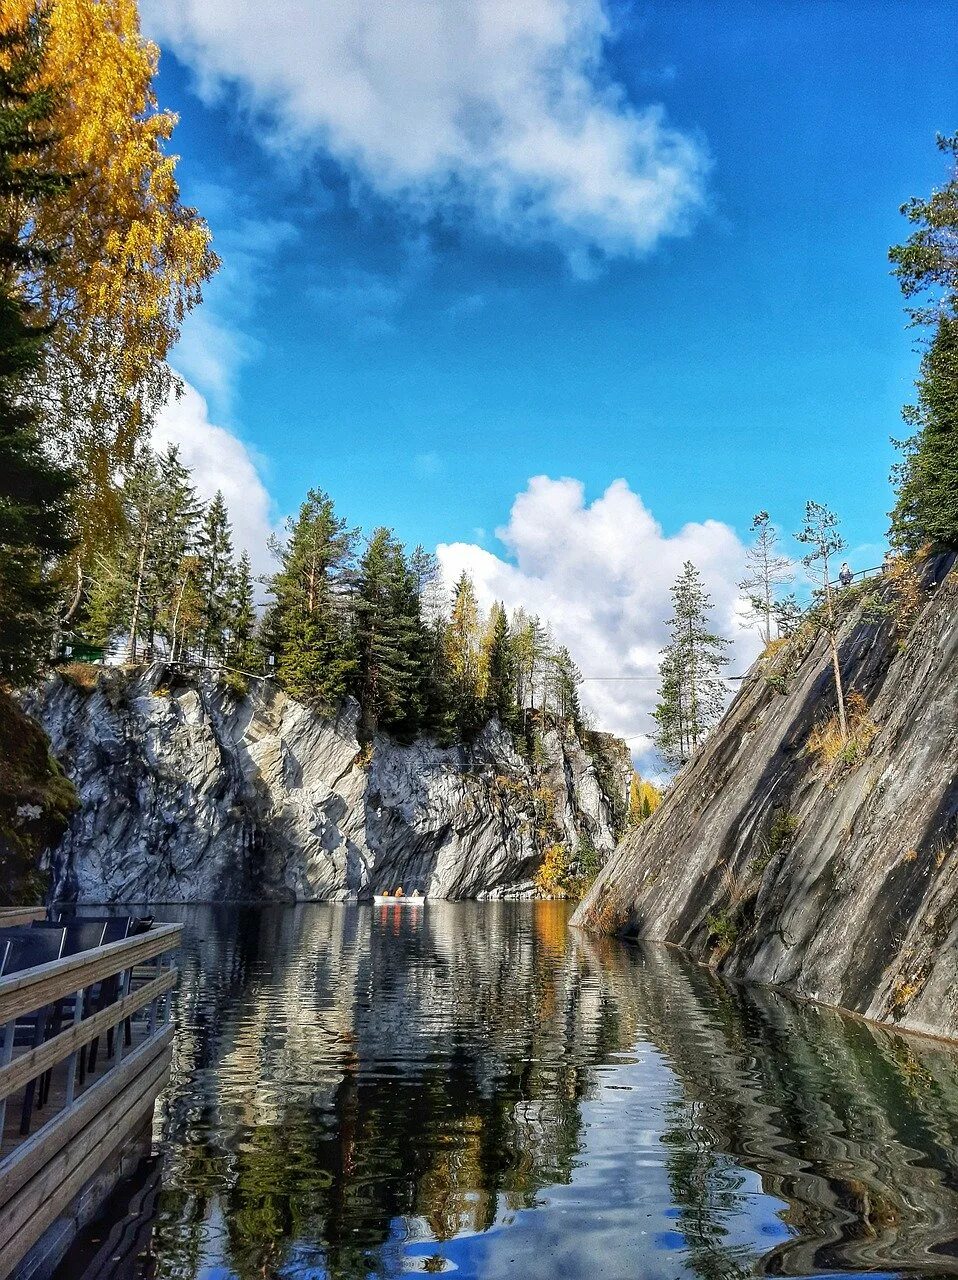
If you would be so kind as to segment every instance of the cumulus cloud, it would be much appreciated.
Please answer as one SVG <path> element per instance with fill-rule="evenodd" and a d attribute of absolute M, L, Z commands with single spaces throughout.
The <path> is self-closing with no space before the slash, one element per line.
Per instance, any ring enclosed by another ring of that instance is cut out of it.
<path fill-rule="evenodd" d="M 446 582 L 451 585 L 464 569 L 472 576 L 484 608 L 500 598 L 509 609 L 521 605 L 548 622 L 556 640 L 568 647 L 586 677 L 631 676 L 631 680 L 589 679 L 583 686 L 583 698 L 599 727 L 628 738 L 636 755 L 641 756 L 650 748 L 651 710 L 656 700 L 659 653 L 667 638 L 666 620 L 671 611 L 670 587 L 687 559 L 697 565 L 712 596 L 715 628 L 733 641 L 731 673 L 741 673 L 758 652 L 757 638 L 742 627 L 738 606 L 745 548 L 731 527 L 715 520 L 690 523 L 668 537 L 638 496 L 624 480 L 616 480 L 590 505 L 579 481 L 538 476 L 515 499 L 507 526 L 496 531 L 508 558 L 471 543 L 440 544 L 438 554 Z"/>
<path fill-rule="evenodd" d="M 186 382 L 179 398 L 171 397 L 159 414 L 153 430 L 153 443 L 161 448 L 169 444 L 178 446 L 182 462 L 190 468 L 200 498 L 207 502 L 219 489 L 223 493 L 231 517 L 236 548 L 249 552 L 255 574 L 267 571 L 271 564 L 266 542 L 273 530 L 271 515 L 271 500 L 249 449 L 234 434 L 210 420 L 207 402 L 193 386 Z"/>
<path fill-rule="evenodd" d="M 261 116 L 261 132 L 297 154 L 311 147 L 327 152 L 379 193 L 425 219 L 455 209 L 511 240 L 559 244 L 581 266 L 595 253 L 631 255 L 646 252 L 664 236 L 682 232 L 702 200 L 708 158 L 700 141 L 668 123 L 661 105 L 633 103 L 609 77 L 604 55 L 611 24 L 602 0 L 412 0 L 408 3 L 274 1 L 271 5 L 236 4 L 235 0 L 145 0 L 145 19 L 150 32 L 196 69 L 201 90 L 212 97 L 225 85 L 237 86 Z"/>

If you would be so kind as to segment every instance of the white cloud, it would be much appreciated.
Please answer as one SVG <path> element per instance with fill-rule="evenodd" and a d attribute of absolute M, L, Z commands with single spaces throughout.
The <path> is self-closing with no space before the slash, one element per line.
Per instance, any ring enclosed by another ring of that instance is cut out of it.
<path fill-rule="evenodd" d="M 259 297 L 268 286 L 271 261 L 298 235 L 291 223 L 276 219 L 257 219 L 244 215 L 236 199 L 216 186 L 204 185 L 198 196 L 214 227 L 214 247 L 221 257 L 221 266 L 204 291 L 204 303 L 187 316 L 174 355 L 179 372 L 211 399 L 219 413 L 231 413 L 237 377 L 243 364 L 257 353 L 260 344 L 241 328 L 252 316 Z"/>
<path fill-rule="evenodd" d="M 173 443 L 179 447 L 181 461 L 190 468 L 199 497 L 206 502 L 219 490 L 223 492 L 233 525 L 234 543 L 238 550 L 248 550 L 255 574 L 271 569 L 271 559 L 267 550 L 267 540 L 273 529 L 270 498 L 249 449 L 231 432 L 210 421 L 207 401 L 187 382 L 180 397 L 170 399 L 158 415 L 153 431 L 153 443 L 160 448 Z"/>
<path fill-rule="evenodd" d="M 631 676 L 645 679 L 589 681 L 583 686 L 583 697 L 600 728 L 629 738 L 637 756 L 648 750 L 651 725 L 650 712 L 656 700 L 659 652 L 668 637 L 665 622 L 671 611 L 670 587 L 687 559 L 699 568 L 714 602 L 713 620 L 718 631 L 734 641 L 731 673 L 742 673 L 758 651 L 757 637 L 742 628 L 737 616 L 738 582 L 742 577 L 745 548 L 731 527 L 715 520 L 687 524 L 669 537 L 624 480 L 615 480 L 600 498 L 587 505 L 580 481 L 538 476 L 515 499 L 508 524 L 496 533 L 512 557 L 509 561 L 469 542 L 442 545 L 437 549 L 445 579 L 451 585 L 464 569 L 472 576 L 484 608 L 501 598 L 509 609 L 521 605 L 548 622 L 557 641 L 567 645 L 585 676 Z"/>
<path fill-rule="evenodd" d="M 322 148 L 381 194 L 426 220 L 441 211 L 460 210 L 513 241 L 556 243 L 585 270 L 592 255 L 632 255 L 650 250 L 663 236 L 682 232 L 701 203 L 708 159 L 700 142 L 667 123 L 661 106 L 630 104 L 623 89 L 609 80 L 603 52 L 611 25 L 602 0 L 411 0 L 400 2 L 277 0 L 268 6 L 224 0 L 145 0 L 145 21 L 152 34 L 196 68 L 201 91 L 212 97 L 226 84 L 237 85 L 260 115 L 257 131 L 294 154 Z"/>

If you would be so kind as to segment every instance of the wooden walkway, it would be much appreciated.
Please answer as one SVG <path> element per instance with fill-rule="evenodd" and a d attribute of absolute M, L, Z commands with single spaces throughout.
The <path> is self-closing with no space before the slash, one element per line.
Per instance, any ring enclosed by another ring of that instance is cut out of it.
<path fill-rule="evenodd" d="M 6 1280 L 54 1223 L 73 1206 L 88 1185 L 148 1121 L 157 1095 L 168 1079 L 173 1031 L 170 1021 L 170 994 L 178 976 L 169 956 L 179 945 L 183 925 L 161 925 L 143 933 L 0 978 L 0 1263 L 0 1280 Z M 29 1034 L 40 1012 L 59 1009 L 62 1017 L 51 1021 L 52 1034 L 35 1044 L 36 1036 Z M 110 1004 L 99 998 L 105 990 L 115 994 Z"/>

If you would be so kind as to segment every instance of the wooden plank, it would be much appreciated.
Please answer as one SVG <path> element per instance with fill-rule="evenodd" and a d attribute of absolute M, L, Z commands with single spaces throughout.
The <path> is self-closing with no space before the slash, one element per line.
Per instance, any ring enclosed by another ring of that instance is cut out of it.
<path fill-rule="evenodd" d="M 136 1130 L 153 1109 L 158 1094 L 169 1078 L 169 1062 L 162 1062 L 138 1082 L 133 1096 L 128 1092 L 119 1101 L 124 1105 L 123 1124 L 114 1123 L 107 1126 L 102 1116 L 72 1143 L 53 1164 L 59 1167 L 55 1170 L 49 1166 L 23 1190 L 16 1200 L 5 1208 L 0 1226 L 3 1242 L 0 1246 L 0 1276 L 6 1276 L 68 1206 L 86 1183 L 128 1136 Z"/>
<path fill-rule="evenodd" d="M 153 1064 L 171 1046 L 174 1030 L 172 1024 L 167 1024 L 156 1034 L 145 1041 L 86 1090 L 73 1105 L 56 1115 L 0 1162 L 0 1213 L 15 1194 L 101 1113 L 115 1123 L 122 1120 L 126 1097 L 124 1090 Z"/>
<path fill-rule="evenodd" d="M 0 1071 L 0 1100 L 4 1099 L 44 1071 L 54 1066 L 85 1045 L 171 989 L 176 983 L 178 971 L 172 968 L 123 999 L 108 1006 L 97 1014 L 76 1023 L 35 1049 L 16 1058 Z"/>
<path fill-rule="evenodd" d="M 36 920 L 40 920 L 46 918 L 46 909 L 42 907 L 36 907 L 30 908 L 20 907 L 18 908 L 0 908 L 0 928 L 27 925 Z"/>
<path fill-rule="evenodd" d="M 0 1024 L 47 1005 L 80 989 L 178 947 L 183 929 L 182 923 L 157 926 L 145 933 L 89 950 L 0 978 Z"/>

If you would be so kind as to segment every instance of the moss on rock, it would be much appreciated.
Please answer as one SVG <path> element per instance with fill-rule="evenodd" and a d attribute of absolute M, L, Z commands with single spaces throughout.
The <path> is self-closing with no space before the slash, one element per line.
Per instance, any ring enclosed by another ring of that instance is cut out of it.
<path fill-rule="evenodd" d="M 46 891 L 47 875 L 43 865 L 46 853 L 59 842 L 78 803 L 75 789 L 52 754 L 47 736 L 7 693 L 0 691 L 0 906 L 37 903 Z"/>

